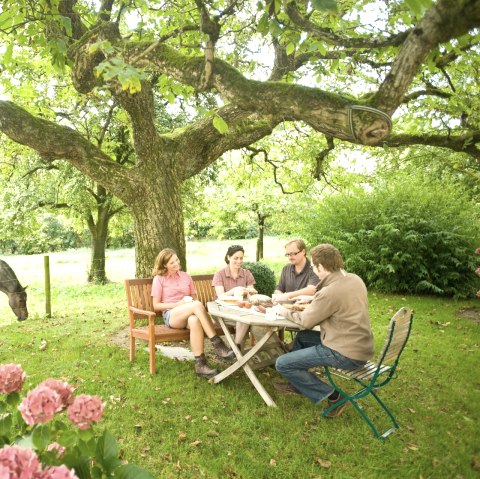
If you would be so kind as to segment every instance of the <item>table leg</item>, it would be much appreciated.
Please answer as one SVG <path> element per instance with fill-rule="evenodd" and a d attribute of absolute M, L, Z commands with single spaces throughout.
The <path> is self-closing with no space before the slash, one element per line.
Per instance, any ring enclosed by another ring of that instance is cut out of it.
<path fill-rule="evenodd" d="M 216 384 L 232 374 L 241 367 L 242 367 L 252 383 L 267 405 L 275 407 L 277 406 L 260 382 L 253 371 L 248 362 L 253 356 L 259 352 L 272 335 L 276 332 L 278 328 L 270 328 L 258 342 L 243 356 L 241 352 L 236 345 L 233 338 L 224 322 L 223 318 L 217 317 L 216 319 L 220 324 L 228 342 L 237 357 L 237 361 L 226 369 L 208 381 Z"/>

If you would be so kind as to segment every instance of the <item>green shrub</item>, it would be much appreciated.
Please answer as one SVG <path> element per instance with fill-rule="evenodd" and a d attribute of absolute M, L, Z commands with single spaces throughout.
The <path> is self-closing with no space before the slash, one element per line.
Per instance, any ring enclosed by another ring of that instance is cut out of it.
<path fill-rule="evenodd" d="M 256 281 L 255 288 L 258 292 L 260 294 L 271 296 L 275 288 L 276 284 L 275 275 L 273 271 L 268 266 L 261 262 L 244 262 L 242 267 L 251 271 Z"/>
<path fill-rule="evenodd" d="M 326 199 L 317 209 L 315 219 L 309 224 L 304 224 L 302 234 L 310 244 L 329 242 L 334 244 L 342 251 L 347 269 L 360 275 L 369 287 L 386 292 L 411 293 L 424 293 L 462 297 L 467 297 L 476 291 L 478 280 L 474 273 L 475 257 L 474 252 L 479 236 L 479 209 L 455 184 L 430 178 L 403 177 L 400 171 L 387 181 L 377 181 L 372 192 L 360 188 L 346 195 L 338 194 Z"/>

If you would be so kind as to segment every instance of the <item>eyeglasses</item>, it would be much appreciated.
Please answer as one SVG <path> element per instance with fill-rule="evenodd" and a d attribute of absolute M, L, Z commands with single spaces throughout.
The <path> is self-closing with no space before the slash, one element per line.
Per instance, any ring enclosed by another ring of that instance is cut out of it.
<path fill-rule="evenodd" d="M 298 253 L 299 255 L 300 251 L 298 251 L 294 253 L 287 253 L 283 256 L 288 257 L 295 257 Z"/>

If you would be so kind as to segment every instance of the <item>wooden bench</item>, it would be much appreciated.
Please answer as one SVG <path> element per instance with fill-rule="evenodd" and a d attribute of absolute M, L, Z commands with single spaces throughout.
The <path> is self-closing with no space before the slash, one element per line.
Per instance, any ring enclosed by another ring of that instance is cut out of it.
<path fill-rule="evenodd" d="M 155 344 L 172 341 L 190 340 L 190 330 L 186 329 L 176 329 L 170 328 L 162 324 L 156 324 L 156 320 L 161 320 L 162 314 L 154 312 L 151 291 L 153 278 L 142 278 L 140 279 L 126 279 L 124 282 L 126 292 L 128 309 L 130 324 L 129 328 L 130 344 L 130 361 L 133 362 L 135 358 L 135 343 L 136 339 L 148 341 L 150 372 L 154 376 L 156 365 L 156 354 Z M 192 276 L 197 294 L 197 298 L 205 305 L 214 299 L 215 292 L 212 286 L 213 274 L 208 275 L 196 275 Z M 214 325 L 218 335 L 223 335 L 224 333 L 219 325 Z"/>
<path fill-rule="evenodd" d="M 346 402 L 350 402 L 371 428 L 376 438 L 384 439 L 399 427 L 392 413 L 378 395 L 376 391 L 389 383 L 393 377 L 398 365 L 400 356 L 406 344 L 410 334 L 413 318 L 413 310 L 406 308 L 401 308 L 390 320 L 388 332 L 382 349 L 375 362 L 368 362 L 363 366 L 354 370 L 343 370 L 325 367 L 326 375 L 331 385 L 345 397 L 322 412 L 324 417 L 332 410 Z M 373 397 L 390 419 L 393 426 L 381 435 L 378 430 L 370 419 L 356 401 L 370 395 Z M 333 375 L 354 381 L 362 387 L 353 394 L 346 393 L 333 378 Z"/>

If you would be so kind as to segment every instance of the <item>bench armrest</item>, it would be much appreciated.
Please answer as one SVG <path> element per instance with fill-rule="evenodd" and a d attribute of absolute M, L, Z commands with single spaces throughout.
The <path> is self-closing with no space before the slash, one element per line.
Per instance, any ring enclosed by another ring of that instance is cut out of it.
<path fill-rule="evenodd" d="M 142 310 L 138 308 L 132 306 L 128 306 L 129 311 L 133 312 L 135 314 L 142 316 L 144 316 L 149 319 L 152 318 L 156 318 L 158 314 L 152 311 Z"/>

